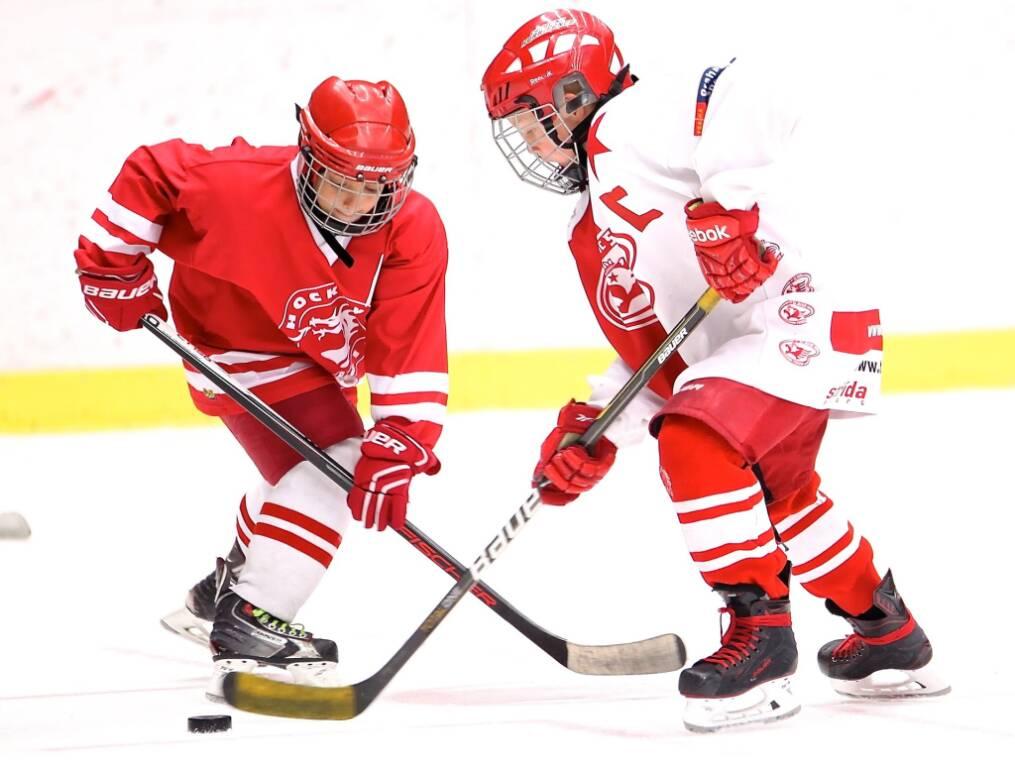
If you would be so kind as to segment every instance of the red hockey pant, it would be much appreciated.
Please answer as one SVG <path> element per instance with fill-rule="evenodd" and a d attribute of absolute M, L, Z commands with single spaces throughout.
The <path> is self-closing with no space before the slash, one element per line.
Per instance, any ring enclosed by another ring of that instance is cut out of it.
<path fill-rule="evenodd" d="M 723 379 L 704 379 L 685 387 L 670 400 L 652 425 L 659 439 L 660 472 L 674 505 L 692 559 L 708 585 L 755 584 L 775 599 L 787 596 L 787 586 L 778 578 L 788 560 L 792 562 L 792 575 L 809 593 L 829 599 L 854 615 L 869 609 L 880 578 L 873 564 L 872 548 L 821 490 L 815 462 L 828 420 L 828 412 L 791 403 L 742 384 Z"/>

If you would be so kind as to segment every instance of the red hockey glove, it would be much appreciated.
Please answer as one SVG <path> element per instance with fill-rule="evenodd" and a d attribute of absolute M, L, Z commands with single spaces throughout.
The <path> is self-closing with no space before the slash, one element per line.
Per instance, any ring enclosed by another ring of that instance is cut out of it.
<path fill-rule="evenodd" d="M 140 264 L 127 267 L 90 267 L 87 272 L 79 270 L 78 274 L 86 306 L 98 319 L 119 331 L 128 331 L 139 327 L 141 318 L 148 313 L 153 313 L 167 321 L 168 316 L 151 262 L 145 258 Z"/>
<path fill-rule="evenodd" d="M 400 531 L 405 525 L 410 480 L 418 473 L 434 474 L 440 470 L 440 463 L 433 453 L 402 427 L 410 423 L 401 417 L 389 417 L 378 422 L 365 434 L 361 449 L 361 456 L 355 468 L 353 486 L 348 495 L 348 504 L 354 520 L 363 522 L 366 528 L 376 527 L 381 532 L 388 526 Z"/>
<path fill-rule="evenodd" d="M 557 450 L 567 434 L 580 435 L 585 432 L 602 409 L 598 407 L 572 400 L 560 410 L 557 425 L 542 443 L 539 460 L 533 473 L 533 487 L 538 487 L 539 480 L 544 477 L 552 483 L 539 491 L 543 503 L 554 506 L 562 506 L 576 499 L 580 494 L 596 485 L 607 473 L 614 463 L 617 447 L 603 436 L 598 440 L 590 453 L 585 447 L 576 444 Z"/>
<path fill-rule="evenodd" d="M 705 203 L 698 199 L 686 204 L 687 227 L 703 274 L 708 284 L 724 298 L 734 303 L 741 302 L 773 274 L 778 264 L 779 252 L 775 247 L 766 248 L 754 238 L 758 225 L 759 214 L 757 204 L 750 211 L 726 209 L 717 202 Z"/>

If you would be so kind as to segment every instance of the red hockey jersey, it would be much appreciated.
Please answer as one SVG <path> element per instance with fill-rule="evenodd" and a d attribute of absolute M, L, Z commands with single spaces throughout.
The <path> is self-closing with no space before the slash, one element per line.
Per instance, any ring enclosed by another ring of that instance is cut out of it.
<path fill-rule="evenodd" d="M 447 246 L 443 223 L 430 200 L 413 191 L 395 218 L 378 232 L 354 238 L 337 238 L 354 261 L 350 268 L 300 209 L 296 187 L 297 147 L 252 147 L 239 137 L 229 146 L 210 150 L 178 140 L 140 148 L 131 154 L 80 238 L 75 257 L 80 268 L 139 265 L 157 248 L 175 262 L 168 297 L 177 330 L 268 404 L 335 382 L 348 389 L 367 375 L 373 419 L 399 415 L 415 423 L 415 434 L 431 447 L 439 437 L 447 402 L 447 358 L 444 301 Z M 242 410 L 202 375 L 188 366 L 186 374 L 194 404 L 204 413 L 221 416 Z"/>

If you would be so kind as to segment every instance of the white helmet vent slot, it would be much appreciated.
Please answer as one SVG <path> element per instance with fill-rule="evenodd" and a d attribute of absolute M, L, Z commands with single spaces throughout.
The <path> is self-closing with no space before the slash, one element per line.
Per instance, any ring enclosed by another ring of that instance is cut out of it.
<path fill-rule="evenodd" d="M 534 63 L 535 62 L 539 62 L 545 58 L 549 42 L 549 40 L 544 40 L 535 44 L 528 49 Z"/>
<path fill-rule="evenodd" d="M 559 36 L 554 43 L 553 56 L 570 50 L 574 45 L 577 35 L 573 33 L 568 33 Z"/>

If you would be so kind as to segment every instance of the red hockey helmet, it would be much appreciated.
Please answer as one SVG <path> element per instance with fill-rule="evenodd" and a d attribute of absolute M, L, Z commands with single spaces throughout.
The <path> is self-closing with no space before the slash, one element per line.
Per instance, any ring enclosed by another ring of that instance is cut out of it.
<path fill-rule="evenodd" d="M 300 204 L 307 215 L 319 225 L 337 235 L 361 235 L 376 231 L 389 222 L 405 202 L 411 187 L 416 160 L 414 136 L 404 102 L 394 86 L 384 81 L 376 83 L 329 77 L 314 89 L 307 108 L 296 108 L 300 125 L 298 187 Z"/>
<path fill-rule="evenodd" d="M 576 153 L 569 151 L 552 156 L 532 150 L 537 138 L 532 129 L 565 150 L 573 149 L 574 138 L 562 117 L 574 115 L 580 108 L 596 105 L 633 83 L 610 28 L 597 17 L 584 11 L 564 9 L 544 13 L 526 22 L 511 36 L 486 70 L 482 83 L 488 113 L 493 122 L 494 139 L 512 167 L 522 180 L 566 195 L 582 187 L 582 173 Z"/>

